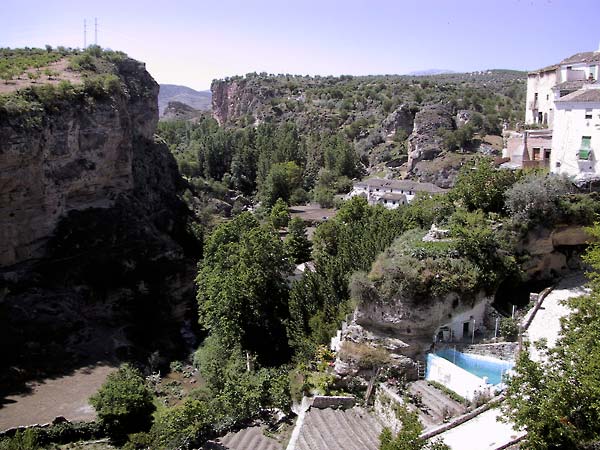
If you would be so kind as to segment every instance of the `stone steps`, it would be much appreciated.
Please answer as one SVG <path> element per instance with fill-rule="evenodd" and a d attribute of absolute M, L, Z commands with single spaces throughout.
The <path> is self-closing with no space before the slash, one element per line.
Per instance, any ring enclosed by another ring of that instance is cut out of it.
<path fill-rule="evenodd" d="M 421 394 L 422 403 L 422 407 L 419 413 L 421 421 L 426 429 L 433 426 L 443 423 L 446 418 L 463 414 L 466 410 L 465 406 L 453 400 L 444 393 L 436 388 L 427 384 L 425 380 L 420 380 L 409 385 L 409 392 L 414 395 Z"/>

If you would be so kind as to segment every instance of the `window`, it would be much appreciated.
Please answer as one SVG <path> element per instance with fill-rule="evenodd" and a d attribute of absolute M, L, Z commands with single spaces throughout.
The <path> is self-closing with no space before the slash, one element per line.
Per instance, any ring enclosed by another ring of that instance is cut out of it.
<path fill-rule="evenodd" d="M 534 95 L 534 100 L 537 101 L 538 99 L 538 95 L 537 91 Z"/>
<path fill-rule="evenodd" d="M 590 109 L 586 109 L 585 114 L 585 119 L 592 119 L 592 110 Z"/>
<path fill-rule="evenodd" d="M 551 149 L 544 149 L 544 160 L 549 160 L 551 156 Z"/>
<path fill-rule="evenodd" d="M 546 95 L 546 100 L 549 100 L 549 94 Z"/>
<path fill-rule="evenodd" d="M 533 160 L 540 160 L 541 150 L 541 148 L 535 147 L 533 149 Z"/>
<path fill-rule="evenodd" d="M 578 155 L 579 160 L 589 160 L 590 158 L 592 149 L 591 148 L 591 136 L 583 136 L 582 139 L 581 146 L 579 150 Z"/>

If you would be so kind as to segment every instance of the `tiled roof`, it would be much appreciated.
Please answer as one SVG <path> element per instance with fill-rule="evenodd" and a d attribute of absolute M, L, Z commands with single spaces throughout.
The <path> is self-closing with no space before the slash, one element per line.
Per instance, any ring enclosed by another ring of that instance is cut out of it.
<path fill-rule="evenodd" d="M 558 64 L 554 64 L 543 68 L 532 71 L 529 72 L 528 75 L 532 75 L 539 74 L 543 72 L 546 72 L 553 71 L 559 68 L 559 66 Z"/>
<path fill-rule="evenodd" d="M 556 85 L 552 88 L 554 90 L 558 90 L 562 91 L 566 90 L 571 91 L 577 90 L 583 87 L 587 82 L 586 80 L 578 80 L 574 81 L 567 81 L 560 83 Z"/>
<path fill-rule="evenodd" d="M 600 62 L 600 51 L 593 51 L 591 52 L 584 52 L 578 53 L 567 58 L 561 61 L 560 65 L 580 63 Z"/>
<path fill-rule="evenodd" d="M 384 193 L 380 198 L 384 200 L 401 201 L 407 202 L 406 196 L 405 194 L 393 193 Z"/>
<path fill-rule="evenodd" d="M 555 102 L 600 102 L 600 89 L 581 89 L 579 90 L 560 98 Z"/>
<path fill-rule="evenodd" d="M 364 180 L 355 184 L 355 185 L 364 187 L 369 186 L 373 188 L 377 188 L 398 189 L 406 191 L 423 192 L 437 193 L 446 192 L 446 190 L 431 183 L 423 183 L 407 180 L 390 180 L 378 178 L 371 178 L 373 179 Z"/>

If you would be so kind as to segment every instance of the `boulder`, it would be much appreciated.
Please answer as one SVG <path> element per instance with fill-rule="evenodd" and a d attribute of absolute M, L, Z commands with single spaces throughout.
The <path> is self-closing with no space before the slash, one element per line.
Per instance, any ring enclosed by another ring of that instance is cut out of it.
<path fill-rule="evenodd" d="M 574 246 L 587 244 L 591 239 L 591 237 L 584 227 L 578 226 L 571 226 L 567 227 L 562 227 L 555 230 L 551 233 L 551 239 L 553 246 Z"/>

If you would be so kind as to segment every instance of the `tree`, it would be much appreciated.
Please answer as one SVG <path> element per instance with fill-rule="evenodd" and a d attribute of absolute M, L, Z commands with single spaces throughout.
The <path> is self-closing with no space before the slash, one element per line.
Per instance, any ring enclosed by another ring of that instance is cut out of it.
<path fill-rule="evenodd" d="M 144 379 L 138 370 L 128 364 L 124 364 L 115 372 L 110 374 L 98 392 L 90 398 L 91 405 L 95 408 L 99 420 L 106 428 L 109 435 L 116 439 L 121 439 L 128 433 L 148 430 L 152 422 L 152 414 L 155 409 L 152 392 L 145 386 Z"/>
<path fill-rule="evenodd" d="M 286 202 L 279 198 L 272 207 L 270 215 L 270 219 L 272 224 L 274 228 L 278 229 L 286 227 L 288 225 L 290 218 L 290 214 L 288 206 Z"/>
<path fill-rule="evenodd" d="M 497 170 L 490 159 L 486 158 L 478 158 L 472 166 L 467 165 L 462 168 L 459 174 L 454 188 L 449 194 L 452 200 L 461 204 L 470 211 L 480 209 L 486 212 L 494 212 L 499 213 L 503 211 L 504 207 L 504 194 L 515 182 L 517 178 L 514 172 L 506 170 Z"/>
<path fill-rule="evenodd" d="M 306 228 L 301 218 L 293 218 L 289 224 L 288 230 L 288 234 L 285 241 L 286 254 L 297 264 L 310 260 L 311 255 L 312 245 L 306 235 Z"/>
<path fill-rule="evenodd" d="M 385 427 L 380 436 L 380 450 L 450 450 L 450 448 L 440 440 L 429 443 L 420 437 L 423 427 L 419 421 L 417 412 L 411 412 L 405 407 L 400 407 L 395 411 L 402 424 L 402 426 L 395 438 L 389 429 Z"/>
<path fill-rule="evenodd" d="M 271 362 L 285 359 L 288 352 L 286 344 L 284 323 L 288 316 L 287 299 L 288 294 L 287 275 L 290 269 L 281 240 L 270 226 L 261 226 L 251 213 L 242 213 L 230 222 L 220 225 L 207 239 L 204 251 L 205 255 L 197 277 L 199 313 L 200 322 L 211 334 L 216 335 L 226 348 L 240 345 L 242 350 L 257 354 L 262 361 Z"/>
<path fill-rule="evenodd" d="M 533 361 L 527 350 L 520 353 L 515 369 L 515 374 L 509 379 L 505 402 L 502 408 L 508 419 L 513 421 L 518 428 L 527 430 L 526 442 L 527 448 L 564 450 L 589 448 L 600 441 L 600 267 L 600 247 L 597 242 L 591 246 L 585 258 L 593 268 L 590 285 L 591 294 L 565 301 L 572 312 L 562 320 L 560 336 L 554 348 L 547 348 L 543 343 L 538 346 L 543 349 L 541 361 Z M 596 224 L 590 232 L 596 239 L 600 237 L 600 224 Z"/>
<path fill-rule="evenodd" d="M 294 162 L 281 163 L 273 164 L 265 181 L 261 187 L 260 198 L 266 207 L 270 207 L 274 205 L 276 200 L 280 198 L 287 203 L 290 199 L 293 192 L 302 185 L 302 171 L 298 165 Z"/>

